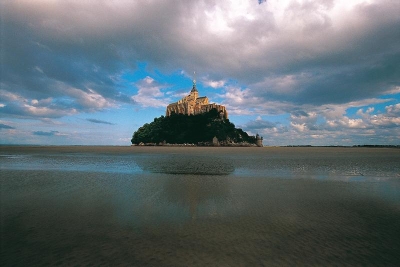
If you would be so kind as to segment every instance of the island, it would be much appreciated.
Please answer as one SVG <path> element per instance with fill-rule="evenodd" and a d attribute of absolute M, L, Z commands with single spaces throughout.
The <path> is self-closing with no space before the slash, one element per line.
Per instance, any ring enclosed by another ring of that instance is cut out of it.
<path fill-rule="evenodd" d="M 134 133 L 131 140 L 132 145 L 152 145 L 169 146 L 173 145 L 178 146 L 182 145 L 191 146 L 255 146 L 262 147 L 262 139 L 259 135 L 251 136 L 241 129 L 235 127 L 235 125 L 229 121 L 227 110 L 225 106 L 209 102 L 207 97 L 199 97 L 198 91 L 196 87 L 196 81 L 193 79 L 193 86 L 189 94 L 177 102 L 169 104 L 166 109 L 166 115 L 158 118 L 155 118 L 153 122 L 145 124 L 136 131 Z"/>

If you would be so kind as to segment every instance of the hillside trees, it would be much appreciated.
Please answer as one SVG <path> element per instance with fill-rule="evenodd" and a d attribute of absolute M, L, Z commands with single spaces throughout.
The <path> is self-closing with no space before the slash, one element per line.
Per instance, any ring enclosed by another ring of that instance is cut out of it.
<path fill-rule="evenodd" d="M 153 122 L 145 124 L 136 131 L 134 133 L 131 140 L 132 144 L 147 143 L 155 143 L 157 144 L 164 141 L 171 144 L 175 144 L 192 143 L 196 144 L 200 142 L 210 142 L 215 135 L 220 141 L 234 142 L 237 143 L 242 142 L 255 143 L 255 138 L 249 135 L 241 129 L 236 129 L 234 124 L 227 119 L 222 118 L 217 110 L 214 109 L 206 113 L 195 115 L 172 114 L 171 116 L 167 117 L 162 116 L 158 118 L 155 118 Z"/>

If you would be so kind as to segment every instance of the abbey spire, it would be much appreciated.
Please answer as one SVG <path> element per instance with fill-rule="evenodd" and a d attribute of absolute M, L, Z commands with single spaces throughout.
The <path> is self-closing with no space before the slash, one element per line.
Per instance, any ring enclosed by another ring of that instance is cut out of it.
<path fill-rule="evenodd" d="M 169 116 L 174 113 L 178 114 L 193 115 L 200 114 L 208 112 L 213 109 L 216 109 L 220 114 L 221 118 L 228 119 L 228 114 L 225 106 L 216 104 L 215 103 L 209 104 L 209 100 L 206 96 L 200 97 L 197 89 L 195 75 L 194 71 L 193 81 L 193 85 L 189 95 L 188 95 L 177 102 L 168 105 L 166 111 L 166 116 Z"/>
<path fill-rule="evenodd" d="M 193 84 L 191 92 L 196 91 L 197 91 L 196 84 L 196 79 L 195 72 L 194 70 L 193 77 L 193 81 L 192 79 L 193 83 Z"/>

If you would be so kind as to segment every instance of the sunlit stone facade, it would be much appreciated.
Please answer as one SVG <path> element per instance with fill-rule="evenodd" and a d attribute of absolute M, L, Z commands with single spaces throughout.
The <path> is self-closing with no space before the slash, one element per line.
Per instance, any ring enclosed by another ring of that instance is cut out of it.
<path fill-rule="evenodd" d="M 174 113 L 179 114 L 192 115 L 201 114 L 209 111 L 215 109 L 220 112 L 221 116 L 226 119 L 228 119 L 228 114 L 225 106 L 216 104 L 214 103 L 210 104 L 208 97 L 199 97 L 197 88 L 196 87 L 196 83 L 194 79 L 192 88 L 190 94 L 175 103 L 172 103 L 167 106 L 166 112 L 166 116 L 169 116 Z"/>

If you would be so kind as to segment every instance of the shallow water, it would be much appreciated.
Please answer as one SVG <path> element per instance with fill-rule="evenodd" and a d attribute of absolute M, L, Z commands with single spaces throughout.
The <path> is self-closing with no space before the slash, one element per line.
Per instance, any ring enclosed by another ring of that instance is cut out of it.
<path fill-rule="evenodd" d="M 400 149 L 331 148 L 214 148 L 64 147 L 0 147 L 1 193 L 1 266 L 100 266 L 286 266 L 301 265 L 396 266 L 400 260 Z"/>

